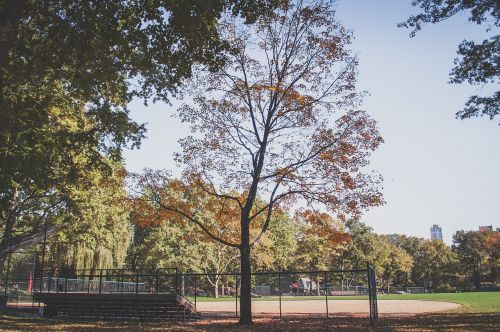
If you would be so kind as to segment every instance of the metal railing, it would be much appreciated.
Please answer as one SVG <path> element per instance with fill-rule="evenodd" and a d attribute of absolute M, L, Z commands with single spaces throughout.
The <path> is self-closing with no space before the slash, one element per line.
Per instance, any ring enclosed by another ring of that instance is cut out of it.
<path fill-rule="evenodd" d="M 76 293 L 109 294 L 178 294 L 178 281 L 181 275 L 178 270 L 169 268 L 152 271 L 143 269 L 109 269 L 87 270 L 79 270 L 73 271 L 67 270 L 45 271 L 42 277 L 35 280 L 34 292 L 43 293 Z"/>

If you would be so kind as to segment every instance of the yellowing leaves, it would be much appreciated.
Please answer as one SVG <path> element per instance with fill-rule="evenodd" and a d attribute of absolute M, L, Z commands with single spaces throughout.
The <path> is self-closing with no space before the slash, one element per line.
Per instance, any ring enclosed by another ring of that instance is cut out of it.
<path fill-rule="evenodd" d="M 295 89 L 288 87 L 287 88 L 283 82 L 279 82 L 274 85 L 254 84 L 251 89 L 258 92 L 263 91 L 269 91 L 280 95 L 281 98 L 283 98 L 284 102 L 289 104 L 292 103 L 298 104 L 302 106 L 306 105 L 307 102 L 310 96 L 304 95 Z M 281 116 L 282 114 L 277 113 Z"/>
<path fill-rule="evenodd" d="M 297 217 L 303 221 L 303 233 L 307 236 L 316 236 L 326 239 L 325 245 L 331 245 L 333 246 L 350 242 L 350 235 L 343 231 L 343 225 L 341 221 L 333 218 L 330 214 L 307 210 L 297 212 Z"/>

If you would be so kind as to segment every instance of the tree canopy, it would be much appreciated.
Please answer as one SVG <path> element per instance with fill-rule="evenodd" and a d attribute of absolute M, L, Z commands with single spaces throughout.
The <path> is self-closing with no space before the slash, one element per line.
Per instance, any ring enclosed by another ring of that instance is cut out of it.
<path fill-rule="evenodd" d="M 405 22 L 397 24 L 398 26 L 412 29 L 410 36 L 413 37 L 426 23 L 437 23 L 445 20 L 461 12 L 469 13 L 468 20 L 473 23 L 487 25 L 487 31 L 491 33 L 491 37 L 480 42 L 464 40 L 459 46 L 457 52 L 458 56 L 454 62 L 455 66 L 450 73 L 450 83 L 465 83 L 483 85 L 490 83 L 498 85 L 500 74 L 500 35 L 494 33 L 500 26 L 500 4 L 495 0 L 412 0 L 412 6 L 419 6 L 423 12 L 419 14 L 410 16 Z M 463 110 L 457 112 L 457 117 L 462 119 L 480 116 L 485 116 L 492 119 L 500 113 L 500 91 L 496 91 L 490 96 L 483 96 L 475 95 L 470 97 Z"/>
<path fill-rule="evenodd" d="M 229 51 L 229 45 L 218 36 L 218 21 L 223 13 L 239 16 L 246 22 L 251 22 L 275 5 L 274 1 L 259 0 L 249 1 L 91 1 L 85 2 L 68 0 L 50 1 L 0 0 L 0 224 L 3 244 L 9 238 L 21 215 L 42 214 L 50 206 L 39 200 L 52 196 L 54 201 L 65 197 L 66 185 L 84 185 L 86 174 L 99 170 L 109 174 L 106 159 L 120 160 L 123 147 L 137 147 L 144 136 L 145 127 L 131 120 L 128 115 L 127 104 L 135 97 L 168 100 L 170 95 L 175 95 L 178 85 L 191 74 L 193 64 L 202 63 L 213 71 L 224 62 L 224 51 Z"/>

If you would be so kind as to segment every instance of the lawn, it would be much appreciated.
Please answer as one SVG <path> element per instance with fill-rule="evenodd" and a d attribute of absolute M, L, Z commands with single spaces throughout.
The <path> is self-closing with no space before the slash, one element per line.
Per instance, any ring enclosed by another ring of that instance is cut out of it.
<path fill-rule="evenodd" d="M 424 294 L 382 295 L 378 296 L 378 299 L 383 300 L 397 300 L 401 299 L 416 300 L 441 301 L 452 302 L 462 304 L 461 308 L 455 310 L 455 311 L 467 313 L 486 313 L 484 312 L 500 313 L 500 292 L 475 292 L 453 293 L 432 293 Z"/>
<path fill-rule="evenodd" d="M 378 295 L 378 300 L 419 300 L 438 301 L 453 302 L 463 305 L 458 311 L 463 312 L 475 313 L 482 312 L 500 312 L 500 292 L 466 292 L 462 293 L 437 293 L 415 294 L 402 294 Z M 326 298 L 323 296 L 283 296 L 281 301 L 314 300 L 321 300 Z M 208 302 L 231 301 L 235 301 L 235 297 L 221 297 L 217 298 L 209 297 L 197 297 L 197 302 Z M 328 300 L 368 300 L 368 296 L 329 296 Z M 264 297 L 253 298 L 253 301 L 279 301 L 278 296 L 262 296 Z M 188 298 L 194 302 L 194 297 Z"/>

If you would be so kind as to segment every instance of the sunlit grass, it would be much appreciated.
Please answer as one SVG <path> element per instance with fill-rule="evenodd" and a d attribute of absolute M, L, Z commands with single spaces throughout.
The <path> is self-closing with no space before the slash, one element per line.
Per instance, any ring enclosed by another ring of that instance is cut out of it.
<path fill-rule="evenodd" d="M 415 294 L 402 294 L 378 295 L 378 300 L 414 300 L 441 301 L 457 303 L 463 306 L 457 310 L 463 312 L 500 312 L 500 292 L 466 292 L 464 293 L 437 293 Z M 280 300 L 284 301 L 324 300 L 325 296 L 282 296 Z M 217 298 L 211 297 L 197 297 L 196 302 L 228 302 L 235 301 L 235 297 L 226 297 Z M 360 300 L 367 301 L 369 296 L 329 296 L 328 300 Z M 251 300 L 255 301 L 279 301 L 279 296 L 265 296 L 261 297 L 256 297 Z M 194 303 L 194 297 L 187 298 Z"/>

